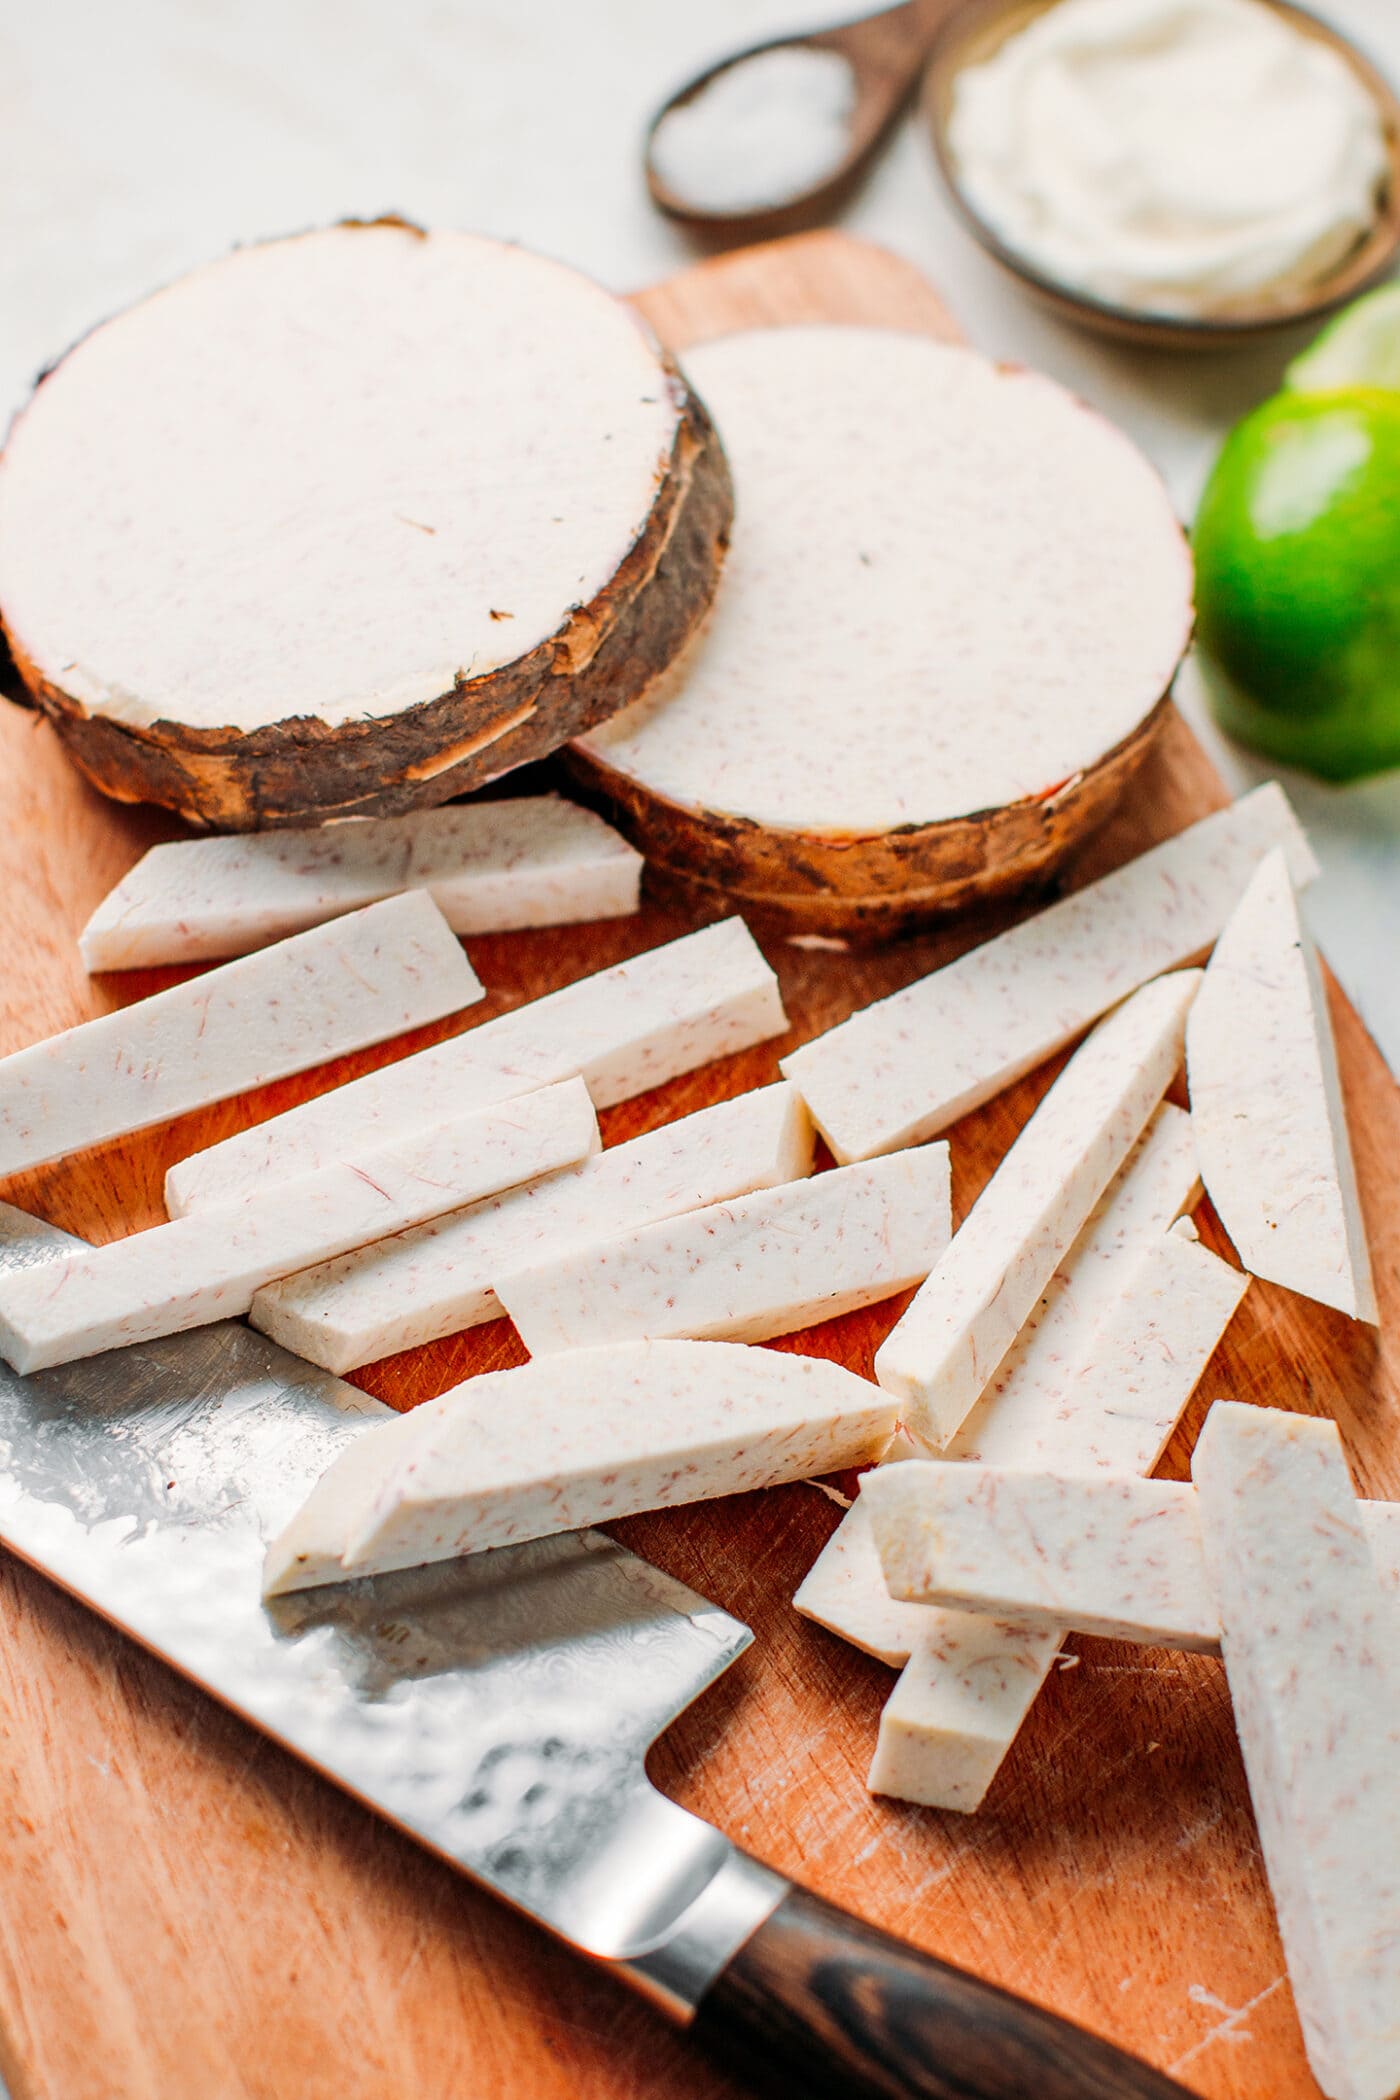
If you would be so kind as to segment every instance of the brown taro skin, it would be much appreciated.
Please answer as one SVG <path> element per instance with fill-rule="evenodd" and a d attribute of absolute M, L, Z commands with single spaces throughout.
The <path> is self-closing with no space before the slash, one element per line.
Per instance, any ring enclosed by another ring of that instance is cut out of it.
<path fill-rule="evenodd" d="M 594 807 L 613 818 L 645 854 L 651 894 L 708 909 L 738 908 L 763 936 L 817 934 L 860 946 L 895 939 L 933 923 L 995 908 L 1000 901 L 1051 888 L 1067 861 L 1112 815 L 1155 745 L 1172 712 L 1165 695 L 1138 727 L 1096 765 L 1043 795 L 975 815 L 865 836 L 775 830 L 723 812 L 683 807 L 645 789 L 576 744 L 565 755 L 575 784 Z"/>
<path fill-rule="evenodd" d="M 120 802 L 156 802 L 203 829 L 250 830 L 431 807 L 485 785 L 515 767 L 541 759 L 630 703 L 679 651 L 707 611 L 717 587 L 732 514 L 732 492 L 721 446 L 699 400 L 689 394 L 670 472 L 646 530 L 606 592 L 571 615 L 556 635 L 500 673 L 459 683 L 438 698 L 384 720 L 329 729 L 311 718 L 292 719 L 249 734 L 162 722 L 142 731 L 86 712 L 14 649 L 16 669 L 31 700 L 49 716 L 74 761 L 96 788 Z"/>
<path fill-rule="evenodd" d="M 65 689 L 60 653 L 27 646 L 20 624 L 0 587 L 0 616 L 23 697 L 51 719 L 73 761 L 101 792 L 123 802 L 157 802 L 199 827 L 231 833 L 362 815 L 394 815 L 448 801 L 549 753 L 632 702 L 682 648 L 714 601 L 733 517 L 733 489 L 714 425 L 671 358 L 652 344 L 657 393 L 675 403 L 669 454 L 659 460 L 651 507 L 606 582 L 584 603 L 561 603 L 558 627 L 478 677 L 460 669 L 444 690 L 387 713 L 366 709 L 336 723 L 296 712 L 243 729 L 163 718 L 132 720 L 119 708 L 104 711 Z M 33 416 L 68 359 L 61 359 L 44 380 L 24 416 Z M 414 230 L 367 226 L 354 237 L 411 239 Z"/>

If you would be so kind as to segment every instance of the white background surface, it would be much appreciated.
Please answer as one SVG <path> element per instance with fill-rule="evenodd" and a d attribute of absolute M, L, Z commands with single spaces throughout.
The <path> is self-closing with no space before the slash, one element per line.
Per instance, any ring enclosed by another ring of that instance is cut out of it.
<path fill-rule="evenodd" d="M 690 259 L 685 241 L 651 211 L 639 173 L 639 139 L 655 104 L 704 62 L 739 45 L 838 15 L 812 0 L 528 0 L 114 0 L 0 0 L 0 416 L 20 402 L 37 370 L 91 323 L 231 244 L 341 217 L 397 210 L 420 221 L 480 228 L 563 256 L 622 290 L 663 275 Z M 951 217 L 923 138 L 910 123 L 844 220 L 851 230 L 885 242 L 925 268 L 983 349 L 1044 367 L 1127 426 L 1160 466 L 1187 517 L 1225 427 L 1273 386 L 1297 338 L 1245 353 L 1188 359 L 1103 345 L 1042 315 L 979 251 Z M 1325 865 L 1309 916 L 1394 1067 L 1400 1070 L 1400 773 L 1345 792 L 1288 779 Z M 1399 81 L 1400 0 L 1316 0 Z M 1267 772 L 1213 740 L 1237 786 Z M 1199 717 L 1191 671 L 1179 697 Z"/>

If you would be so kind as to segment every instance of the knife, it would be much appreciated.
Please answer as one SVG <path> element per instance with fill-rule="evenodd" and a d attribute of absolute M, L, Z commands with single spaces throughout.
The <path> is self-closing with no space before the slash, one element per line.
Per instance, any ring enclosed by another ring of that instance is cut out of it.
<path fill-rule="evenodd" d="M 348 1441 L 390 1410 L 234 1321 L 23 1378 L 0 1365 L 0 1542 L 423 1844 L 635 1988 L 764 2091 L 895 2100 L 1165 2100 L 1185 2089 L 1082 2029 L 900 1943 L 784 1880 L 652 1787 L 643 1765 L 652 1742 L 751 1642 L 747 1627 L 599 1532 L 588 1531 L 262 1602 L 259 1579 L 264 1548 Z M 77 1242 L 25 1213 L 0 1204 L 0 1268 L 30 1266 Z"/>

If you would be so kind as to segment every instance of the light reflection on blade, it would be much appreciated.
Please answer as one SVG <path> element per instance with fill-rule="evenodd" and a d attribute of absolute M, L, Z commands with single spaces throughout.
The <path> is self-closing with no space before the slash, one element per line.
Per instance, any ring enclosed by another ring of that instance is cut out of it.
<path fill-rule="evenodd" d="M 746 1627 L 595 1531 L 261 1602 L 263 1549 L 346 1443 L 388 1409 L 232 1321 L 21 1379 L 0 1363 L 0 1541 L 393 1821 L 589 1952 L 617 1958 L 652 1943 L 721 1866 L 728 1842 L 651 1789 L 642 1767 L 649 1744 L 750 1642 Z M 0 1266 L 29 1266 L 72 1241 L 23 1213 L 0 1204 Z"/>

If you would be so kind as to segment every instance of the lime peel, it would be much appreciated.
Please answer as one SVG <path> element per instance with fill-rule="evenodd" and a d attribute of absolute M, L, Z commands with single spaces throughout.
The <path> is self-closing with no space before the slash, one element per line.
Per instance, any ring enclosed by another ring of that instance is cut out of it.
<path fill-rule="evenodd" d="M 1261 405 L 1230 434 L 1206 486 L 1194 528 L 1199 642 L 1203 657 L 1216 676 L 1206 681 L 1215 712 L 1226 729 L 1257 750 L 1333 781 L 1353 780 L 1400 764 L 1400 391 L 1370 386 L 1323 393 L 1282 392 Z"/>
<path fill-rule="evenodd" d="M 1289 364 L 1284 375 L 1284 386 L 1290 392 L 1313 394 L 1360 386 L 1400 390 L 1400 282 L 1381 287 L 1350 304 L 1323 329 L 1310 346 Z"/>

